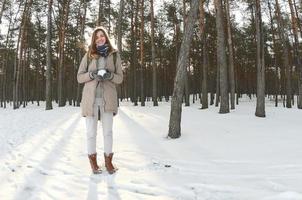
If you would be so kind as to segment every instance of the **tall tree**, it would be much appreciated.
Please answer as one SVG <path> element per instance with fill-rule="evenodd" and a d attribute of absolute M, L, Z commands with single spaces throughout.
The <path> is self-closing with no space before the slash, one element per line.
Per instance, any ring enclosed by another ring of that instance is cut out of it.
<path fill-rule="evenodd" d="M 202 50 L 203 59 L 202 70 L 201 68 L 202 74 L 202 80 L 201 84 L 202 92 L 202 102 L 201 100 L 202 105 L 202 109 L 204 109 L 208 108 L 208 92 L 207 88 L 208 70 L 208 58 L 207 38 L 205 31 L 205 15 L 204 4 L 205 0 L 200 0 L 199 11 L 200 16 L 199 17 L 199 23 L 200 35 L 199 35 L 202 42 L 203 49 Z"/>
<path fill-rule="evenodd" d="M 278 24 L 278 29 L 281 40 L 283 47 L 283 67 L 285 68 L 286 88 L 286 106 L 287 108 L 291 108 L 292 107 L 291 102 L 292 97 L 291 74 L 291 68 L 289 62 L 289 44 L 287 30 L 285 30 L 284 20 L 283 19 L 281 13 L 279 2 L 278 0 L 275 0 L 276 12 Z"/>
<path fill-rule="evenodd" d="M 185 99 L 185 106 L 190 106 L 190 96 L 189 79 L 189 72 L 187 71 L 187 67 L 190 66 L 190 59 L 188 59 L 188 61 L 186 69 L 187 73 L 185 73 L 185 87 L 184 91 Z M 183 0 L 183 14 L 182 12 L 183 18 L 183 30 L 185 30 L 185 28 L 187 20 L 187 13 L 186 4 L 186 0 Z M 190 54 L 189 55 L 190 57 Z"/>
<path fill-rule="evenodd" d="M 298 101 L 297 105 L 299 109 L 302 109 L 302 62 L 302 58 L 299 50 L 300 48 L 299 42 L 298 23 L 294 10 L 294 6 L 292 0 L 288 0 L 288 1 L 290 8 L 292 27 L 293 32 L 294 36 L 294 55 L 298 70 Z"/>
<path fill-rule="evenodd" d="M 59 47 L 58 51 L 59 51 L 58 57 L 59 55 L 58 62 L 58 97 L 59 107 L 64 106 L 65 106 L 66 102 L 66 100 L 64 94 L 64 79 L 65 75 L 64 56 L 64 48 L 65 42 L 66 30 L 69 12 L 69 8 L 70 0 L 65 0 L 67 1 L 62 1 L 61 8 L 62 8 L 60 17 L 59 36 Z"/>
<path fill-rule="evenodd" d="M 117 44 L 119 52 L 122 54 L 122 36 L 123 38 L 122 31 L 122 19 L 124 11 L 124 0 L 121 0 L 120 3 L 119 11 L 118 15 L 117 28 L 116 26 L 117 30 L 117 43 L 119 44 Z M 117 86 L 118 94 L 118 99 L 121 95 L 121 85 L 119 85 Z M 118 103 L 119 105 L 119 102 Z"/>
<path fill-rule="evenodd" d="M 46 110 L 51 110 L 52 108 L 52 97 L 51 93 L 52 89 L 51 84 L 52 80 L 51 71 L 52 66 L 51 59 L 51 39 L 52 21 L 52 16 L 51 18 L 52 10 L 53 0 L 48 0 L 48 6 L 47 25 L 47 48 L 46 46 L 47 52 L 47 59 L 46 78 Z"/>
<path fill-rule="evenodd" d="M 137 46 L 136 39 L 137 33 L 136 29 L 137 19 L 137 10 L 139 9 L 135 9 L 134 0 L 131 0 L 130 7 L 131 10 L 135 12 L 131 12 L 130 17 L 131 18 L 130 23 L 130 34 L 131 42 L 130 40 L 131 46 L 131 48 L 133 51 L 131 55 L 130 62 L 130 76 L 131 82 L 130 80 L 131 88 L 131 99 L 133 102 L 135 107 L 136 105 L 137 107 L 137 72 Z M 138 0 L 136 0 L 136 3 L 138 7 Z"/>
<path fill-rule="evenodd" d="M 158 106 L 157 95 L 157 82 L 156 77 L 157 79 L 156 72 L 157 74 L 157 69 L 155 61 L 155 52 L 154 35 L 154 4 L 153 0 L 149 0 L 151 1 L 151 36 L 152 60 L 152 94 L 153 104 L 154 106 Z"/>
<path fill-rule="evenodd" d="M 298 10 L 298 7 L 296 5 L 296 0 L 293 0 L 293 5 L 295 9 L 295 14 L 298 25 L 299 31 L 300 29 L 300 33 L 302 36 L 302 26 L 301 19 L 299 17 L 299 13 L 301 13 L 302 11 L 302 4 L 300 4 L 300 8 Z M 302 0 L 300 1 L 301 3 L 302 1 Z"/>
<path fill-rule="evenodd" d="M 229 113 L 229 106 L 228 85 L 228 72 L 227 65 L 226 52 L 225 35 L 223 21 L 224 21 L 223 14 L 222 4 L 222 0 L 216 0 L 214 1 L 216 12 L 216 19 L 217 39 L 217 64 L 219 67 L 219 73 L 220 79 L 219 83 L 220 89 L 221 101 L 219 113 Z"/>
<path fill-rule="evenodd" d="M 14 109 L 19 108 L 20 105 L 19 102 L 20 101 L 19 96 L 21 79 L 21 75 L 24 75 L 20 72 L 23 72 L 25 55 L 26 48 L 25 50 L 26 39 L 27 41 L 26 35 L 28 30 L 27 28 L 29 23 L 30 17 L 30 11 L 33 1 L 34 0 L 30 0 L 26 2 L 25 1 L 24 8 L 21 18 L 21 23 L 18 38 L 17 47 L 17 51 L 18 53 L 15 59 L 14 81 L 14 88 L 13 95 Z"/>
<path fill-rule="evenodd" d="M 11 4 L 9 9 L 10 13 L 9 18 L 9 23 L 6 38 L 5 47 L 6 51 L 5 58 L 3 61 L 2 75 L 2 88 L 0 88 L 1 93 L 2 91 L 1 107 L 4 106 L 2 107 L 6 108 L 6 102 L 7 98 L 6 94 L 7 88 L 7 83 L 8 75 L 7 71 L 9 71 L 9 69 L 7 69 L 9 65 L 10 51 L 9 40 L 11 40 L 13 31 L 12 32 L 11 28 L 13 21 L 12 11 Z M 1 73 L 0 71 L 0 75 L 1 77 Z"/>
<path fill-rule="evenodd" d="M 117 28 L 118 44 L 118 49 L 121 53 L 122 51 L 122 35 L 123 37 L 122 32 L 122 21 L 124 10 L 124 0 L 122 0 L 120 1 L 119 16 L 118 14 Z"/>
<path fill-rule="evenodd" d="M 229 77 L 230 91 L 231 109 L 235 109 L 235 72 L 234 67 L 235 69 L 234 63 L 234 59 L 233 44 L 232 33 L 231 29 L 232 25 L 231 26 L 230 11 L 230 5 L 229 0 L 226 0 L 225 5 L 226 3 L 226 9 L 225 7 L 226 12 L 227 26 L 228 44 L 229 56 Z"/>
<path fill-rule="evenodd" d="M 80 10 L 80 34 L 79 36 L 80 44 L 84 46 L 81 47 L 84 47 L 85 40 L 84 36 L 85 26 L 86 19 L 87 7 L 87 1 L 85 0 L 81 0 L 81 6 L 82 6 Z M 76 105 L 79 106 L 80 106 L 81 94 L 82 84 L 78 84 L 77 87 L 77 94 L 76 98 L 77 102 Z M 77 66 L 79 66 L 82 58 L 84 54 L 83 50 L 85 49 L 83 48 L 78 48 L 78 53 L 77 51 L 78 57 Z"/>
<path fill-rule="evenodd" d="M 193 30 L 196 19 L 200 1 L 198 0 L 192 0 L 191 7 L 189 13 L 188 19 L 186 25 L 185 30 L 180 49 L 178 58 L 176 75 L 174 83 L 174 88 L 171 103 L 171 108 L 169 124 L 169 131 L 168 136 L 172 138 L 179 138 L 181 135 L 181 126 L 180 128 L 181 123 L 182 101 L 183 94 L 184 88 L 184 81 L 186 70 L 186 64 L 188 61 L 189 51 L 193 34 Z"/>
<path fill-rule="evenodd" d="M 265 117 L 265 74 L 264 53 L 264 47 L 263 30 L 262 26 L 261 7 L 260 0 L 255 0 L 255 13 L 256 31 L 257 51 L 257 62 L 256 60 L 257 66 L 257 103 L 255 115 L 259 117 Z"/>
<path fill-rule="evenodd" d="M 140 87 L 141 97 L 140 97 L 141 102 L 141 106 L 145 106 L 145 102 L 144 87 L 144 1 L 141 1 L 140 13 L 141 15 L 141 21 L 140 38 Z"/>
<path fill-rule="evenodd" d="M 278 95 L 280 91 L 279 88 L 279 77 L 277 61 L 277 57 L 276 42 L 275 30 L 273 20 L 273 18 L 271 4 L 270 0 L 267 1 L 268 5 L 270 20 L 270 24 L 272 36 L 272 42 L 274 54 L 273 57 L 273 62 L 275 66 L 275 107 L 279 106 L 278 105 Z"/>

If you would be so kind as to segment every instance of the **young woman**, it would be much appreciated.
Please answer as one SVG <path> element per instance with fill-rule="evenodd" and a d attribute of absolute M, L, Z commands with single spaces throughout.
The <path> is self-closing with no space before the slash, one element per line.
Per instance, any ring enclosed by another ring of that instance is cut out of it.
<path fill-rule="evenodd" d="M 122 72 L 120 55 L 110 42 L 107 31 L 102 27 L 97 27 L 93 32 L 88 51 L 83 57 L 78 70 L 77 79 L 79 83 L 84 83 L 81 102 L 82 116 L 86 117 L 87 147 L 88 156 L 93 174 L 98 174 L 102 172 L 97 163 L 96 141 L 98 120 L 102 123 L 104 143 L 104 150 L 105 166 L 110 175 L 116 172 L 117 168 L 113 166 L 112 161 L 113 154 L 112 150 L 113 140 L 112 134 L 113 116 L 117 114 L 118 108 L 118 100 L 116 88 L 116 85 L 121 83 L 123 79 L 123 74 Z"/>

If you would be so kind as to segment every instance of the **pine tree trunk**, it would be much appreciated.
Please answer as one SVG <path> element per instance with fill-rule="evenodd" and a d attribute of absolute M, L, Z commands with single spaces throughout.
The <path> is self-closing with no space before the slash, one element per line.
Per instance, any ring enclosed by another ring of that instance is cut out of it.
<path fill-rule="evenodd" d="M 208 93 L 207 88 L 208 70 L 208 53 L 206 36 L 202 36 L 204 37 L 203 47 L 204 45 L 203 52 L 203 67 L 202 88 L 202 109 L 204 109 L 208 108 Z"/>
<path fill-rule="evenodd" d="M 292 23 L 292 27 L 294 35 L 294 53 L 295 59 L 297 66 L 299 75 L 298 76 L 298 98 L 297 107 L 300 109 L 302 109 L 302 69 L 301 58 L 301 54 L 299 53 L 300 45 L 299 47 L 299 42 L 298 25 L 296 17 L 294 13 L 294 9 L 292 0 L 288 0 L 288 1 L 290 8 Z"/>
<path fill-rule="evenodd" d="M 302 19 L 299 18 L 299 13 L 298 15 L 299 11 L 301 14 L 302 10 L 302 5 L 301 3 L 300 10 L 297 9 L 299 8 L 297 8 L 295 0 L 293 0 L 293 5 L 295 9 L 295 14 L 299 30 L 300 30 L 300 34 L 302 37 L 302 25 L 301 21 Z"/>
<path fill-rule="evenodd" d="M 141 22 L 140 39 L 140 73 L 140 86 L 141 96 L 140 98 L 141 102 L 141 106 L 145 106 L 145 102 L 144 87 L 144 1 L 141 1 L 141 6 L 140 10 L 141 14 Z"/>
<path fill-rule="evenodd" d="M 291 80 L 291 71 L 289 63 L 289 48 L 288 46 L 289 44 L 287 31 L 285 29 L 284 23 L 282 18 L 279 4 L 278 0 L 275 0 L 276 4 L 276 11 L 278 23 L 278 27 L 279 33 L 283 46 L 283 63 L 285 70 L 286 88 L 286 106 L 287 108 L 291 108 L 292 107 L 291 102 L 292 97 Z"/>
<path fill-rule="evenodd" d="M 139 2 L 140 1 L 136 0 L 136 9 L 133 8 L 135 8 L 134 4 L 134 0 L 131 0 L 131 8 L 134 12 L 135 13 L 131 12 L 131 44 L 133 51 L 133 53 L 131 57 L 131 70 L 132 88 L 133 94 L 132 92 L 132 97 L 134 105 L 135 106 L 139 105 L 138 104 L 137 81 L 137 68 L 138 64 L 137 59 L 138 61 L 137 51 L 137 47 L 136 42 L 138 34 L 137 35 L 138 30 L 137 26 L 138 18 Z"/>
<path fill-rule="evenodd" d="M 27 61 L 26 63 L 27 59 L 26 52 L 28 47 L 27 46 L 26 41 L 27 43 L 27 31 L 25 31 L 24 41 L 24 45 L 23 49 L 24 48 L 23 52 L 21 68 L 21 97 L 20 99 L 23 105 L 23 108 L 25 108 L 26 94 L 26 88 L 25 90 L 26 84 L 26 77 Z"/>
<path fill-rule="evenodd" d="M 46 59 L 47 64 L 46 69 L 46 91 L 45 95 L 46 103 L 46 110 L 50 110 L 53 109 L 52 106 L 52 86 L 51 84 L 52 80 L 51 71 L 52 67 L 51 58 L 51 39 L 52 21 L 52 16 L 51 18 L 52 10 L 53 0 L 48 0 L 48 6 L 47 25 L 47 34 L 46 38 L 47 42 L 46 52 L 47 50 Z"/>
<path fill-rule="evenodd" d="M 185 87 L 184 91 L 185 99 L 185 106 L 190 106 L 190 94 L 189 77 L 189 72 L 187 70 L 187 66 L 191 65 L 190 64 L 190 59 L 188 59 L 188 62 L 186 67 L 185 82 Z M 183 0 L 183 29 L 185 32 L 185 27 L 187 20 L 186 4 L 186 0 Z M 190 54 L 189 55 L 190 57 Z"/>
<path fill-rule="evenodd" d="M 155 61 L 155 52 L 154 35 L 154 15 L 153 0 L 151 0 L 151 36 L 152 60 L 152 94 L 153 106 L 158 106 L 157 95 L 157 80 L 156 72 L 157 74 L 157 69 Z"/>
<path fill-rule="evenodd" d="M 84 45 L 85 41 L 84 34 L 86 18 L 87 6 L 87 2 L 86 0 L 82 0 L 81 4 L 82 8 L 82 12 L 80 12 L 81 19 L 80 22 L 80 35 L 79 37 L 80 43 Z M 83 85 L 84 84 L 78 84 L 77 87 L 77 101 L 76 105 L 79 106 L 80 106 L 82 89 Z M 78 52 L 78 59 L 77 63 L 79 68 L 80 63 L 84 53 L 83 54 L 83 49 L 85 48 L 81 49 L 79 47 Z"/>
<path fill-rule="evenodd" d="M 119 52 L 122 52 L 122 21 L 124 10 L 124 0 L 120 0 L 120 5 L 118 18 L 117 25 L 117 30 L 118 44 L 118 48 Z"/>
<path fill-rule="evenodd" d="M 272 36 L 273 45 L 274 55 L 273 60 L 275 67 L 275 107 L 278 107 L 278 95 L 280 91 L 279 88 L 279 77 L 277 61 L 276 57 L 277 57 L 276 45 L 275 28 L 274 30 L 273 19 L 271 5 L 270 0 L 268 0 L 268 4 L 270 20 L 270 24 Z"/>
<path fill-rule="evenodd" d="M 15 109 L 19 108 L 20 104 L 19 103 L 19 97 L 20 89 L 19 91 L 20 85 L 20 78 L 21 62 L 23 53 L 23 40 L 22 42 L 24 35 L 23 37 L 24 27 L 24 20 L 22 20 L 21 23 L 20 30 L 19 32 L 17 46 L 15 60 L 14 81 L 14 89 L 13 93 L 14 99 L 13 97 L 14 104 L 13 108 Z"/>
<path fill-rule="evenodd" d="M 7 67 L 9 66 L 10 56 L 10 51 L 11 49 L 9 47 L 9 40 L 12 39 L 12 32 L 14 32 L 10 30 L 11 28 L 12 22 L 12 18 L 10 18 L 6 37 L 5 48 L 7 50 L 5 56 L 5 60 L 3 70 L 3 80 L 2 89 L 3 103 L 3 107 L 6 108 L 6 101 L 8 100 L 6 95 L 7 87 L 7 80 L 8 76 L 7 71 Z"/>
<path fill-rule="evenodd" d="M 217 39 L 217 63 L 219 67 L 220 79 L 219 83 L 220 87 L 221 102 L 220 107 L 219 113 L 229 113 L 229 105 L 228 84 L 228 74 L 227 63 L 226 52 L 225 35 L 223 23 L 223 17 L 222 0 L 215 0 L 216 18 Z"/>
<path fill-rule="evenodd" d="M 177 65 L 177 71 L 174 84 L 173 97 L 172 95 L 171 108 L 169 126 L 169 130 L 168 137 L 175 138 L 179 138 L 181 135 L 181 126 L 180 128 L 181 122 L 182 101 L 184 86 L 184 81 L 186 70 L 186 64 L 188 61 L 189 52 L 192 38 L 194 25 L 197 18 L 197 14 L 199 6 L 199 0 L 192 0 L 191 6 L 182 42 L 180 49 Z"/>
<path fill-rule="evenodd" d="M 220 66 L 219 66 L 217 61 L 216 76 L 216 93 L 215 97 L 216 95 L 215 103 L 215 107 L 218 107 L 220 102 Z"/>
<path fill-rule="evenodd" d="M 33 0 L 29 0 L 29 1 L 25 3 L 21 21 L 20 29 L 18 37 L 17 47 L 17 51 L 15 51 L 19 53 L 16 56 L 15 62 L 14 81 L 14 89 L 13 94 L 14 98 L 14 109 L 19 108 L 20 102 L 20 98 L 19 100 L 20 94 L 20 84 L 22 79 L 20 80 L 23 71 L 24 57 L 24 53 L 25 49 L 24 48 L 26 40 L 26 33 L 27 29 L 26 29 L 28 18 L 29 20 L 29 14 L 30 10 Z"/>
<path fill-rule="evenodd" d="M 111 35 L 111 0 L 108 0 L 108 11 L 109 9 L 108 14 L 108 34 Z"/>
<path fill-rule="evenodd" d="M 6 95 L 7 87 L 7 75 L 8 77 L 7 71 L 7 67 L 9 63 L 9 52 L 7 52 L 6 55 L 6 61 L 4 65 L 3 72 L 3 83 L 2 88 L 3 86 L 2 90 L 3 102 L 3 107 L 6 108 L 6 101 L 8 100 Z"/>
<path fill-rule="evenodd" d="M 124 0 L 121 0 L 120 2 L 120 6 L 119 11 L 117 25 L 117 35 L 118 45 L 117 43 L 118 49 L 119 50 L 121 57 L 122 55 L 122 18 L 124 11 Z M 118 85 L 117 88 L 118 96 L 118 98 L 119 100 L 122 95 L 122 87 L 124 84 L 125 83 Z M 118 104 L 119 106 L 119 102 L 118 100 Z M 110 17 L 110 12 L 109 15 Z"/>
<path fill-rule="evenodd" d="M 262 26 L 261 7 L 260 0 L 255 0 L 255 14 L 256 30 L 257 50 L 257 99 L 257 103 L 255 115 L 258 117 L 265 117 L 265 75 L 264 54 L 264 47 L 263 30 Z"/>
<path fill-rule="evenodd" d="M 44 99 L 44 95 L 43 94 L 43 99 L 41 94 L 43 83 L 39 81 L 43 79 L 41 78 L 44 77 L 44 74 L 42 74 L 42 69 L 43 67 L 41 65 L 41 53 L 42 55 L 41 48 L 41 42 L 39 39 L 38 44 L 38 50 L 37 48 L 38 56 L 38 62 L 36 66 L 36 85 L 37 86 L 36 91 L 37 98 L 36 98 L 38 106 L 39 106 L 39 101 Z M 40 38 L 40 33 L 42 33 L 41 20 L 39 19 L 37 19 L 38 25 L 38 38 Z M 46 86 L 45 89 L 47 89 Z M 41 74 L 40 72 L 41 69 Z M 47 57 L 46 58 L 47 60 Z M 45 94 L 46 96 L 46 93 Z"/>
<path fill-rule="evenodd" d="M 65 84 L 64 80 L 65 76 L 64 55 L 65 37 L 65 35 L 67 23 L 69 12 L 69 6 L 70 0 L 64 1 L 64 4 L 62 5 L 63 9 L 61 15 L 61 20 L 59 34 L 59 47 L 58 74 L 58 101 L 59 107 L 65 106 L 66 104 L 66 98 L 64 95 L 64 90 Z"/>
<path fill-rule="evenodd" d="M 202 42 L 203 49 L 202 52 L 203 57 L 202 72 L 202 80 L 201 84 L 202 94 L 202 99 L 201 101 L 202 105 L 202 109 L 204 109 L 208 108 L 208 93 L 207 89 L 208 71 L 208 55 L 207 42 L 206 38 L 207 38 L 205 31 L 205 17 L 204 4 L 205 0 L 200 0 L 199 11 L 200 15 L 199 20 L 200 38 Z"/>
<path fill-rule="evenodd" d="M 226 0 L 226 12 L 227 26 L 228 40 L 229 58 L 229 75 L 230 91 L 231 109 L 235 109 L 235 78 L 234 67 L 235 69 L 234 62 L 233 43 L 232 38 L 231 28 L 230 11 L 229 4 L 229 0 Z"/>
<path fill-rule="evenodd" d="M 14 67 L 13 84 L 13 109 L 15 109 L 19 108 L 18 99 L 18 78 L 19 74 L 18 59 L 18 54 L 20 46 L 19 43 L 20 45 L 20 39 L 21 35 L 19 34 L 18 33 L 17 47 L 16 52 L 14 58 Z"/>

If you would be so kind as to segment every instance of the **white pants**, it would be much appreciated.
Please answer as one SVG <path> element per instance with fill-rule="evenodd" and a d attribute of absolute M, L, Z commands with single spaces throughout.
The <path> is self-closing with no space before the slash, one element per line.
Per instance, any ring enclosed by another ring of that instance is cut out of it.
<path fill-rule="evenodd" d="M 101 98 L 97 98 L 95 99 L 94 108 L 94 116 L 87 116 L 86 119 L 87 144 L 87 151 L 88 155 L 96 153 L 96 140 L 98 125 L 98 114 L 100 110 L 100 117 L 103 130 L 104 146 L 104 152 L 108 155 L 113 152 L 112 151 L 113 138 L 112 136 L 113 116 L 113 112 L 104 112 L 103 99 Z"/>

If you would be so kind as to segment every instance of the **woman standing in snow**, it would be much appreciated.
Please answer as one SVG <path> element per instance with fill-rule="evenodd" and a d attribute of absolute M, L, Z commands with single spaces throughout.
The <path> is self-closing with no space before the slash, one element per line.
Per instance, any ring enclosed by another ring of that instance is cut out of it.
<path fill-rule="evenodd" d="M 97 163 L 96 142 L 98 119 L 102 123 L 104 143 L 104 152 L 105 166 L 110 175 L 115 173 L 117 169 L 113 166 L 112 161 L 113 154 L 112 150 L 113 138 L 112 136 L 113 116 L 117 114 L 118 106 L 118 100 L 116 88 L 116 85 L 121 83 L 123 79 L 123 75 L 121 65 L 121 60 L 119 54 L 110 41 L 107 31 L 102 27 L 97 27 L 93 32 L 88 51 L 83 57 L 78 70 L 77 79 L 79 83 L 84 83 L 81 102 L 82 116 L 86 117 L 87 147 L 88 156 L 93 174 L 98 174 L 102 172 Z"/>

